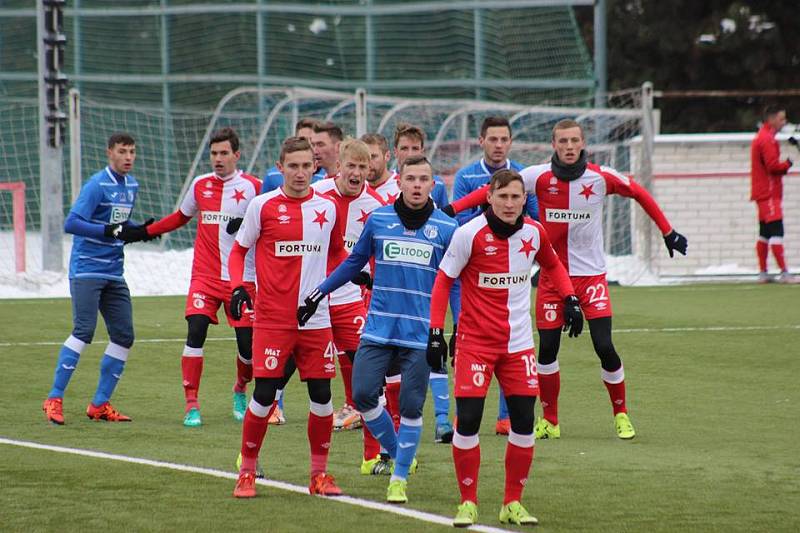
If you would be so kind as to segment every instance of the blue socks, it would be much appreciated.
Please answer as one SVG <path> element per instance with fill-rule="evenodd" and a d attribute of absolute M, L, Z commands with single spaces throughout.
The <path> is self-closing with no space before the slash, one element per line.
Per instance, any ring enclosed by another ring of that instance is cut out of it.
<path fill-rule="evenodd" d="M 395 468 L 392 476 L 392 480 L 399 479 L 403 480 L 407 479 L 410 467 L 415 456 L 420 441 L 422 430 L 422 418 L 410 419 L 402 417 L 397 436 L 397 453 L 395 461 Z"/>
<path fill-rule="evenodd" d="M 70 336 L 61 347 L 58 358 L 54 376 L 53 385 L 48 395 L 48 398 L 63 398 L 65 390 L 78 363 L 80 355 L 87 344 L 73 336 Z"/>
<path fill-rule="evenodd" d="M 449 388 L 447 374 L 434 373 L 430 372 L 429 384 L 434 404 L 434 411 L 437 425 L 445 424 L 449 422 Z"/>
<path fill-rule="evenodd" d="M 113 343 L 109 343 L 101 360 L 99 380 L 96 392 L 92 401 L 92 405 L 99 406 L 109 401 L 124 369 L 128 354 L 129 349 Z"/>
<path fill-rule="evenodd" d="M 396 458 L 397 452 L 398 436 L 395 432 L 392 419 L 388 412 L 381 406 L 379 406 L 366 412 L 362 413 L 367 427 L 375 438 L 379 441 L 382 447 L 392 458 Z"/>

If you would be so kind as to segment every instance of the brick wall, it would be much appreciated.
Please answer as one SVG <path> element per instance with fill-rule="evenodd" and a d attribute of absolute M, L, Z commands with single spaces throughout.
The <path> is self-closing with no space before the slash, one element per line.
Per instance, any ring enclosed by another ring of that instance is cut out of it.
<path fill-rule="evenodd" d="M 673 225 L 689 239 L 689 255 L 678 260 L 669 259 L 658 231 L 650 231 L 652 267 L 660 276 L 675 276 L 723 273 L 757 273 L 755 246 L 758 230 L 755 204 L 750 202 L 749 149 L 753 134 L 716 134 L 712 135 L 658 135 L 655 140 L 653 164 L 654 174 L 652 192 Z M 784 177 L 784 216 L 786 257 L 790 268 L 800 270 L 800 172 L 794 171 Z M 635 251 L 641 257 L 647 254 L 645 226 L 642 217 L 647 218 L 641 209 L 635 209 L 636 223 Z M 800 161 L 800 153 L 786 142 L 787 135 L 780 135 L 782 157 Z M 770 257 L 770 271 L 776 271 L 774 260 Z"/>

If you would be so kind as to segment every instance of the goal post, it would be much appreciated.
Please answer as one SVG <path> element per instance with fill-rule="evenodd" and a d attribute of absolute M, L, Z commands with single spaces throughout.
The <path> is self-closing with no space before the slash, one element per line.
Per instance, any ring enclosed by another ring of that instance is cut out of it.
<path fill-rule="evenodd" d="M 26 187 L 24 182 L 19 181 L 17 182 L 0 182 L 0 192 L 5 191 L 9 191 L 12 196 L 13 240 L 14 240 L 14 260 L 15 270 L 18 274 L 26 271 L 26 244 L 25 199 L 25 191 Z"/>

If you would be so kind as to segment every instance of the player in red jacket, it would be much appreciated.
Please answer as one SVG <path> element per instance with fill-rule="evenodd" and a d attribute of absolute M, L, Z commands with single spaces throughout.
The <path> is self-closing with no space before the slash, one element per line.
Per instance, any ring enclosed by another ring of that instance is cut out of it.
<path fill-rule="evenodd" d="M 791 159 L 780 161 L 779 145 L 775 137 L 776 133 L 786 124 L 786 112 L 782 107 L 769 106 L 764 110 L 763 123 L 751 145 L 751 200 L 757 203 L 759 227 L 759 236 L 756 247 L 759 264 L 758 283 L 766 283 L 772 280 L 768 274 L 767 259 L 770 247 L 781 271 L 777 281 L 784 283 L 795 283 L 795 278 L 789 273 L 784 256 L 783 236 L 784 236 L 782 205 L 783 184 L 782 179 L 792 165 Z"/>

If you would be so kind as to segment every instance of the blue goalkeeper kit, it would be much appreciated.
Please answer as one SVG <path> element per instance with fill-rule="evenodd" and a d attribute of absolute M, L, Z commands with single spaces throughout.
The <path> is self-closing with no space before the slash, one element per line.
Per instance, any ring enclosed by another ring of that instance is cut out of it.
<path fill-rule="evenodd" d="M 429 327 L 431 292 L 438 268 L 457 226 L 456 221 L 434 208 L 428 219 L 416 230 L 404 226 L 395 206 L 384 206 L 372 212 L 350 256 L 318 288 L 326 294 L 350 280 L 374 257 L 375 262 L 371 303 L 353 367 L 353 396 L 356 407 L 364 416 L 368 428 L 395 461 L 394 479 L 405 479 L 415 455 L 422 429 L 422 413 L 430 370 L 425 357 Z M 402 377 L 400 404 L 401 424 L 396 434 L 390 416 L 378 401 L 386 372 L 393 361 L 400 366 Z"/>
<path fill-rule="evenodd" d="M 84 347 L 92 341 L 99 311 L 104 316 L 110 340 L 100 364 L 100 377 L 92 404 L 99 406 L 108 402 L 121 375 L 134 337 L 130 294 L 123 277 L 123 241 L 103 235 L 107 224 L 128 224 L 138 191 L 138 183 L 133 176 L 119 174 L 107 167 L 91 177 L 84 185 L 65 222 L 65 231 L 74 235 L 69 270 L 73 317 L 73 332 L 60 349 L 52 387 L 47 398 L 62 398 Z"/>

